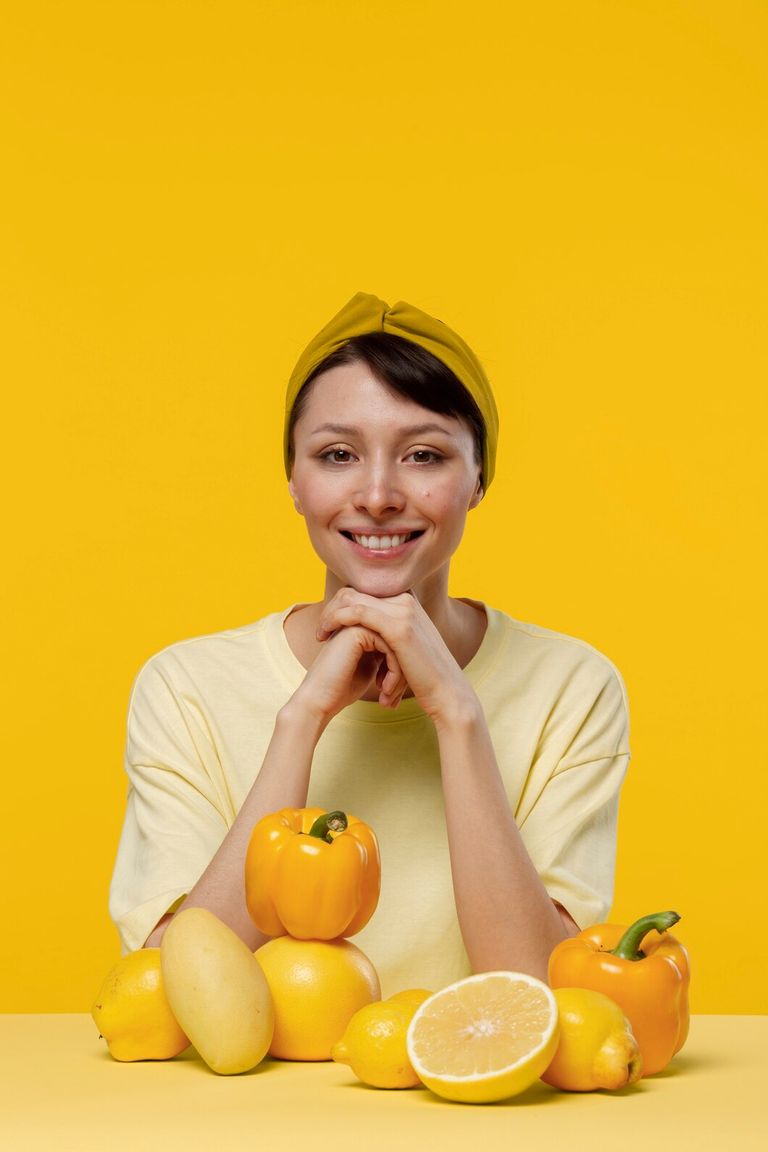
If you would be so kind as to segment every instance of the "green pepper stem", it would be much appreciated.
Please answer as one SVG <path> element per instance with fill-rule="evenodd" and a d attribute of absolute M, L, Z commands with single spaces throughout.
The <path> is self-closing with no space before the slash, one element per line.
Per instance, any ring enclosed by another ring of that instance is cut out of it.
<path fill-rule="evenodd" d="M 308 835 L 324 840 L 328 843 L 332 843 L 333 838 L 330 832 L 344 832 L 348 826 L 346 814 L 342 811 L 337 810 L 323 814 L 316 819 L 309 831 Z"/>
<path fill-rule="evenodd" d="M 626 929 L 618 944 L 610 953 L 622 959 L 636 961 L 643 959 L 645 955 L 640 949 L 640 944 L 649 931 L 654 929 L 661 934 L 680 920 L 680 915 L 673 911 L 666 911 L 648 915 L 639 919 Z"/>

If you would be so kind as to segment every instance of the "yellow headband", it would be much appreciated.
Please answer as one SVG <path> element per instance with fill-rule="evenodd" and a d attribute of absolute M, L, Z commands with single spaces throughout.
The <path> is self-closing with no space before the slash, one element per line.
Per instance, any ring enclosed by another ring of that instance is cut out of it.
<path fill-rule="evenodd" d="M 290 415 L 299 391 L 314 369 L 328 356 L 353 337 L 376 331 L 390 332 L 422 346 L 449 367 L 474 399 L 483 417 L 486 428 L 483 464 L 483 483 L 486 491 L 493 478 L 498 437 L 498 415 L 491 387 L 479 360 L 462 338 L 445 324 L 402 300 L 391 307 L 372 294 L 357 293 L 312 340 L 299 358 L 288 384 L 285 407 L 284 453 L 286 472 L 290 475 L 288 434 Z"/>

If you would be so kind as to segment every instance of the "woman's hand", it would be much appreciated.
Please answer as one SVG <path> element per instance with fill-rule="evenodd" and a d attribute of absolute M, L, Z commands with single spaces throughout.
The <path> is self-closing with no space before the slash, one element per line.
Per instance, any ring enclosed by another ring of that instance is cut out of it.
<path fill-rule="evenodd" d="M 386 707 L 397 707 L 407 685 L 425 712 L 436 722 L 450 714 L 461 700 L 470 700 L 473 695 L 457 663 L 431 619 L 413 594 L 407 592 L 393 597 L 379 598 L 345 587 L 337 592 L 323 609 L 320 616 L 317 637 L 331 648 L 348 631 L 362 629 L 370 643 L 376 643 L 379 653 L 385 653 L 388 671 L 375 680 L 379 688 L 379 703 Z"/>
<path fill-rule="evenodd" d="M 362 697 L 374 685 L 378 686 L 380 703 L 388 707 L 397 707 L 407 686 L 406 681 L 395 653 L 380 634 L 360 624 L 341 627 L 324 633 L 325 644 L 309 669 L 294 699 L 325 724 L 344 708 Z"/>

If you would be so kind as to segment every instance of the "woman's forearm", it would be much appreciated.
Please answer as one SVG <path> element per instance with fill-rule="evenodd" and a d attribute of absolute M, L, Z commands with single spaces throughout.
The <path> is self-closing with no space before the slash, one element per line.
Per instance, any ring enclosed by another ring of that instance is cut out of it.
<path fill-rule="evenodd" d="M 300 686 L 278 715 L 273 734 L 260 771 L 233 824 L 207 868 L 177 911 L 194 906 L 207 908 L 225 922 L 253 949 L 265 940 L 250 919 L 245 901 L 244 862 L 253 826 L 261 818 L 284 807 L 305 807 L 307 798 L 313 755 L 320 736 L 334 715 L 361 696 L 375 680 L 380 658 L 388 656 L 392 667 L 397 667 L 393 655 L 378 635 L 361 627 L 343 628 L 338 636 L 331 639 L 316 658 Z M 145 941 L 145 946 L 158 945 L 172 916 L 168 913 Z"/>
<path fill-rule="evenodd" d="M 283 807 L 305 807 L 313 754 L 325 724 L 310 714 L 293 699 L 278 713 L 272 737 L 261 768 L 233 824 L 207 868 L 177 910 L 190 907 L 205 907 L 224 921 L 254 950 L 267 939 L 259 933 L 249 916 L 245 902 L 244 861 L 253 826 L 262 817 Z M 145 946 L 158 946 L 172 916 L 168 913 L 158 924 L 145 942 Z"/>
<path fill-rule="evenodd" d="M 473 694 L 454 709 L 444 723 L 436 721 L 441 763 L 448 838 L 457 915 L 473 972 L 501 969 L 523 971 L 546 980 L 548 956 L 555 944 L 567 935 L 569 918 L 562 916 L 546 891 L 527 852 L 509 806 L 481 706 Z"/>

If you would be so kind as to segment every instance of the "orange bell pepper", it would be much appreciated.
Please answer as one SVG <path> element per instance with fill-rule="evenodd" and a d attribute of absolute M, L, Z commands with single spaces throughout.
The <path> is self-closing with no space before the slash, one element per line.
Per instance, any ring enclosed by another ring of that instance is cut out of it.
<path fill-rule="evenodd" d="M 258 930 L 271 937 L 287 934 L 299 939 L 327 940 L 354 935 L 368 922 L 378 903 L 380 887 L 380 861 L 378 845 L 373 829 L 355 817 L 339 811 L 327 812 L 319 808 L 281 810 L 263 818 L 253 828 L 245 859 L 245 891 L 248 910 Z"/>
<path fill-rule="evenodd" d="M 602 992 L 618 1004 L 629 1021 L 641 1052 L 644 1076 L 660 1071 L 681 1048 L 687 1036 L 689 1023 L 688 990 L 690 975 L 688 955 L 682 944 L 667 932 L 680 918 L 676 912 L 670 911 L 643 917 L 629 927 L 610 924 L 595 925 L 561 942 L 554 948 L 549 961 L 549 982 L 551 987 L 580 987 Z"/>

